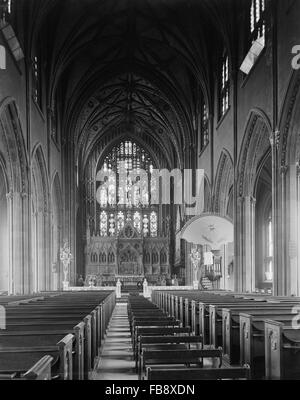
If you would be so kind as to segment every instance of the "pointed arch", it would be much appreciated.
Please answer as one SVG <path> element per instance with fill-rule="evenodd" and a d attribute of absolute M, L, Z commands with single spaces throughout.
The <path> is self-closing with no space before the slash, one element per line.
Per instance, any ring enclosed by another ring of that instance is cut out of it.
<path fill-rule="evenodd" d="M 51 189 L 51 290 L 58 290 L 60 287 L 60 282 L 63 280 L 60 262 L 59 253 L 62 237 L 62 224 L 63 218 L 62 197 L 61 186 L 59 177 L 58 172 L 55 172 L 52 180 Z"/>
<path fill-rule="evenodd" d="M 31 290 L 35 292 L 49 289 L 51 280 L 51 272 L 49 260 L 49 248 L 47 244 L 50 240 L 50 218 L 49 214 L 50 210 L 49 203 L 49 180 L 44 156 L 41 144 L 37 144 L 32 153 L 31 172 L 32 224 L 32 263 L 31 267 L 32 271 Z"/>
<path fill-rule="evenodd" d="M 17 105 L 14 98 L 6 97 L 0 104 L 0 162 L 2 170 L 3 180 L 5 180 L 6 199 L 3 199 L 3 205 L 6 209 L 6 224 L 7 241 L 5 245 L 8 252 L 5 263 L 5 271 L 6 281 L 5 285 L 9 294 L 28 293 L 29 266 L 28 245 L 28 222 L 27 218 L 28 204 L 28 159 Z"/>
<path fill-rule="evenodd" d="M 233 184 L 234 180 L 234 172 L 233 161 L 231 156 L 229 152 L 224 148 L 221 153 L 217 169 L 215 182 L 214 193 L 214 212 L 226 216 L 227 214 L 227 206 L 230 190 Z"/>
<path fill-rule="evenodd" d="M 204 178 L 204 207 L 203 211 L 205 212 L 209 212 L 211 209 L 211 184 L 207 175 L 205 173 Z"/>
<path fill-rule="evenodd" d="M 258 166 L 262 158 L 266 153 L 270 146 L 271 124 L 266 114 L 261 109 L 253 109 L 250 113 L 247 122 L 238 165 L 238 193 L 240 197 L 245 196 L 253 195 Z"/>

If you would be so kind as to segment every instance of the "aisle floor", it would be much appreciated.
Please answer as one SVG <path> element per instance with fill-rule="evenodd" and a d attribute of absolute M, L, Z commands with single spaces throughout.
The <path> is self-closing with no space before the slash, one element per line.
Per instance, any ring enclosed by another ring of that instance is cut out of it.
<path fill-rule="evenodd" d="M 92 377 L 93 380 L 137 380 L 138 378 L 134 368 L 135 364 L 133 358 L 132 345 L 127 312 L 127 304 L 123 303 L 117 303 L 109 325 L 106 338 L 102 349 L 101 356 Z"/>

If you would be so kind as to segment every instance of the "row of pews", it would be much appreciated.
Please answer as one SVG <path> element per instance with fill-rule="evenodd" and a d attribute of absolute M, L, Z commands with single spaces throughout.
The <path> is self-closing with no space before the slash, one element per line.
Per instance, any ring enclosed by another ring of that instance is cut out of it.
<path fill-rule="evenodd" d="M 202 335 L 194 335 L 190 326 L 183 326 L 182 322 L 173 315 L 141 296 L 130 296 L 128 300 L 128 316 L 131 330 L 133 351 L 135 361 L 136 371 L 140 380 L 203 380 L 226 379 L 250 379 L 250 370 L 249 366 L 237 367 L 223 366 L 223 353 L 221 348 L 204 348 Z"/>
<path fill-rule="evenodd" d="M 191 327 L 192 334 L 201 337 L 204 345 L 216 349 L 223 347 L 223 361 L 230 366 L 242 366 L 246 364 L 250 366 L 252 379 L 273 379 L 277 380 L 292 379 L 300 379 L 300 328 L 298 324 L 300 308 L 300 298 L 292 297 L 274 297 L 267 295 L 234 293 L 230 292 L 172 291 L 164 292 L 153 292 L 152 302 L 169 316 L 179 320 L 183 327 Z"/>
<path fill-rule="evenodd" d="M 116 300 L 114 291 L 87 291 L 78 293 L 66 292 L 47 292 L 34 296 L 0 296 L 0 305 L 5 311 L 5 329 L 0 329 L 0 380 L 6 380 L 79 380 L 88 379 L 100 351 L 101 343 L 104 338 L 107 326 L 114 308 Z"/>

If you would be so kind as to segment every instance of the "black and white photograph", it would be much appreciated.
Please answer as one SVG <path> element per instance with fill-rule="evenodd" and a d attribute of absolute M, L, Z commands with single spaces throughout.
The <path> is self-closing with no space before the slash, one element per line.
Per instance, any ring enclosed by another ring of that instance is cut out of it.
<path fill-rule="evenodd" d="M 0 0 L 0 386 L 9 380 L 12 390 L 27 381 L 72 381 L 89 381 L 88 385 L 101 385 L 103 399 L 183 396 L 200 399 L 206 381 L 244 381 L 300 381 L 300 0 Z"/>

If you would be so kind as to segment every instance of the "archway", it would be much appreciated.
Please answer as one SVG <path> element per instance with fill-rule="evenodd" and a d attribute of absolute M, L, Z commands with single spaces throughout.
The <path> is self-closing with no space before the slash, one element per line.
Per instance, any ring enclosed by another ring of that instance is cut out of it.
<path fill-rule="evenodd" d="M 60 265 L 60 260 L 59 253 L 61 244 L 62 226 L 62 198 L 60 182 L 58 174 L 56 173 L 52 184 L 51 195 L 52 206 L 51 221 L 51 290 L 57 290 L 61 288 L 61 283 L 63 279 L 61 270 Z"/>
<path fill-rule="evenodd" d="M 9 292 L 9 241 L 8 218 L 7 193 L 6 176 L 0 162 L 0 252 L 1 256 L 0 273 L 0 292 Z"/>
<path fill-rule="evenodd" d="M 221 216 L 228 217 L 233 221 L 233 194 L 234 170 L 232 158 L 229 152 L 224 148 L 221 153 L 217 169 L 214 190 L 214 212 L 220 214 Z M 223 244 L 220 254 L 220 258 L 222 274 L 219 283 L 219 287 L 223 289 L 234 289 L 233 263 L 234 257 L 234 242 Z"/>
<path fill-rule="evenodd" d="M 31 277 L 31 291 L 36 292 L 49 289 L 51 277 L 50 278 L 49 257 L 50 229 L 49 212 L 49 201 L 47 173 L 42 149 L 39 145 L 34 152 L 32 159 L 32 178 L 31 182 L 32 202 L 32 221 L 31 225 L 32 231 L 32 254 Z"/>
<path fill-rule="evenodd" d="M 247 123 L 246 130 L 240 154 L 238 169 L 238 186 L 237 219 L 235 224 L 237 243 L 235 243 L 236 256 L 235 263 L 235 289 L 240 291 L 251 292 L 255 291 L 256 285 L 256 260 L 255 235 L 257 231 L 256 222 L 256 199 L 258 178 L 261 174 L 266 155 L 270 153 L 271 146 L 270 142 L 271 126 L 268 118 L 263 111 L 256 109 L 251 112 Z M 269 162 L 265 168 L 270 168 Z M 269 174 L 273 174 L 270 169 Z"/>
<path fill-rule="evenodd" d="M 29 292 L 29 245 L 28 222 L 28 197 L 27 156 L 17 107 L 13 98 L 5 98 L 0 105 L 0 139 L 1 157 L 0 161 L 1 209 L 1 233 L 2 239 L 1 260 L 4 256 L 6 261 L 2 263 L 6 267 L 1 267 L 4 275 L 2 274 L 3 284 L 9 294 L 20 294 Z"/>
<path fill-rule="evenodd" d="M 255 286 L 256 288 L 265 290 L 272 289 L 273 279 L 273 244 L 272 197 L 272 161 L 270 152 L 269 151 L 262 161 L 257 178 L 255 194 L 256 201 L 255 206 Z"/>

